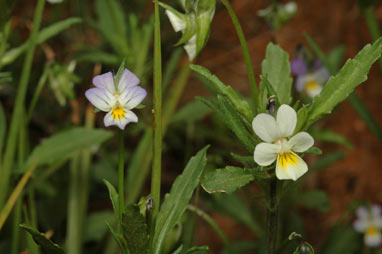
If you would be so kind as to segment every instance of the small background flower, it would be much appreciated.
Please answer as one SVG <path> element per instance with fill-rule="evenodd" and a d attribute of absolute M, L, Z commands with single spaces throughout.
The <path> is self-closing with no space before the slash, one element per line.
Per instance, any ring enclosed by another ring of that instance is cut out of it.
<path fill-rule="evenodd" d="M 104 122 L 105 126 L 115 125 L 122 129 L 124 129 L 127 124 L 131 122 L 138 122 L 138 118 L 131 110 L 140 104 L 147 94 L 145 90 L 137 84 L 141 83 L 136 75 L 128 70 L 125 69 L 117 85 L 111 72 L 100 75 L 93 78 L 93 83 L 96 87 L 86 91 L 85 95 L 90 102 L 98 109 L 107 113 L 104 118 Z"/>
<path fill-rule="evenodd" d="M 357 217 L 356 221 L 354 221 L 353 225 L 354 229 L 358 232 L 364 233 L 364 241 L 366 246 L 372 247 L 376 247 L 381 245 L 382 241 L 382 236 L 381 232 L 382 226 L 382 222 L 381 207 L 377 205 L 372 205 L 370 208 L 362 206 L 357 209 L 356 212 Z"/>

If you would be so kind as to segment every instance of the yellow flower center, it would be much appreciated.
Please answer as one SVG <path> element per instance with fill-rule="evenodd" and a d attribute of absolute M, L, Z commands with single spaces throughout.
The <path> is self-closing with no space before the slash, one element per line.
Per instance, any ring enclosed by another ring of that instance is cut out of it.
<path fill-rule="evenodd" d="M 376 235 L 378 232 L 376 227 L 372 226 L 371 226 L 367 229 L 366 234 L 369 235 Z"/>
<path fill-rule="evenodd" d="M 315 81 L 310 81 L 308 82 L 307 82 L 305 87 L 307 91 L 310 91 L 315 89 L 319 86 L 317 82 Z"/>
<path fill-rule="evenodd" d="M 124 117 L 125 113 L 125 111 L 123 107 L 118 106 L 116 107 L 112 110 L 112 117 L 116 120 L 122 119 Z"/>
<path fill-rule="evenodd" d="M 284 152 L 286 153 L 279 154 L 278 157 L 278 162 L 282 167 L 283 168 L 287 168 L 288 165 L 294 166 L 298 161 L 297 157 L 292 153 L 290 152 Z"/>

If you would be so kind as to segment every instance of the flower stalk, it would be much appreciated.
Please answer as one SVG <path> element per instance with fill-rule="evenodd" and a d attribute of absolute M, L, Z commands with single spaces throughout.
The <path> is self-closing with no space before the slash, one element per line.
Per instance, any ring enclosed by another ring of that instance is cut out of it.
<path fill-rule="evenodd" d="M 124 141 L 123 143 L 124 135 L 123 130 L 118 130 L 118 161 L 119 159 L 118 166 L 118 185 L 119 201 L 119 205 L 120 209 L 119 210 L 120 214 L 120 218 L 121 218 L 125 208 L 124 201 L 124 152 Z"/>
<path fill-rule="evenodd" d="M 268 254 L 272 254 L 276 253 L 276 249 L 278 230 L 277 232 L 278 224 L 278 214 L 277 193 L 277 180 L 278 179 L 274 178 L 270 180 L 270 200 L 269 207 L 267 215 L 267 248 Z"/>

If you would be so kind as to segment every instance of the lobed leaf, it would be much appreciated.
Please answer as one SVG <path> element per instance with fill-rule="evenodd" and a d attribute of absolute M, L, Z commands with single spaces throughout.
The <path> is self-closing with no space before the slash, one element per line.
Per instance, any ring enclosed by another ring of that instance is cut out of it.
<path fill-rule="evenodd" d="M 202 186 L 206 192 L 211 193 L 220 192 L 231 193 L 241 187 L 246 185 L 255 178 L 254 177 L 253 174 L 247 170 L 243 168 L 231 166 L 226 167 L 221 169 L 217 169 L 214 171 L 207 173 L 201 183 Z"/>
<path fill-rule="evenodd" d="M 170 193 L 166 195 L 163 203 L 156 219 L 155 226 L 155 230 L 153 235 L 152 248 L 152 254 L 160 254 L 165 240 L 166 236 L 181 218 L 186 209 L 194 190 L 199 183 L 201 175 L 205 167 L 207 160 L 206 156 L 207 146 L 198 152 L 195 156 L 191 158 L 183 172 L 175 181 L 171 189 Z"/>

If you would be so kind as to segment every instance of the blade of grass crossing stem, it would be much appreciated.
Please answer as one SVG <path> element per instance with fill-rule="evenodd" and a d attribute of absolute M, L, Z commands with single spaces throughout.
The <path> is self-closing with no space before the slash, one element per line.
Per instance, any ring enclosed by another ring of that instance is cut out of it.
<path fill-rule="evenodd" d="M 240 42 L 243 54 L 246 67 L 247 71 L 252 94 L 252 98 L 254 102 L 254 106 L 255 110 L 254 112 L 256 115 L 259 109 L 258 92 L 258 91 L 254 73 L 254 70 L 252 65 L 248 47 L 242 28 L 237 17 L 228 0 L 221 0 L 223 4 L 226 8 L 230 16 Z"/>
<path fill-rule="evenodd" d="M 10 173 L 13 166 L 16 145 L 20 123 L 20 119 L 24 106 L 26 93 L 28 85 L 36 43 L 36 39 L 41 23 L 45 0 L 38 0 L 35 12 L 33 21 L 31 34 L 30 38 L 31 42 L 25 58 L 16 97 L 14 111 L 13 110 L 10 126 L 10 131 L 9 131 L 4 159 L 0 174 L 0 208 L 3 207 L 6 195 L 8 191 L 9 180 L 11 173 Z"/>
<path fill-rule="evenodd" d="M 153 204 L 154 206 L 152 216 L 152 220 L 154 220 L 159 210 L 160 204 L 160 193 L 161 171 L 161 164 L 162 142 L 162 89 L 161 84 L 162 80 L 161 51 L 160 24 L 159 9 L 159 5 L 158 0 L 154 0 L 154 75 L 154 124 L 154 135 L 153 158 L 152 176 L 151 185 L 151 191 L 153 199 Z M 152 231 L 154 228 L 152 226 Z"/>
<path fill-rule="evenodd" d="M 348 100 L 353 108 L 377 138 L 380 140 L 382 139 L 382 136 L 380 128 L 378 124 L 362 100 L 353 92 L 348 96 Z M 323 52 L 310 36 L 304 33 L 304 35 L 308 43 L 320 60 L 329 71 L 332 76 L 339 70 L 334 70 L 330 65 L 326 55 Z"/>
<path fill-rule="evenodd" d="M 377 18 L 376 18 L 374 6 L 372 5 L 370 5 L 362 11 L 362 12 L 365 17 L 366 22 L 371 36 L 372 40 L 375 41 L 380 37 L 380 32 Z M 379 61 L 379 65 L 381 72 L 382 70 L 382 60 L 380 57 Z"/>

